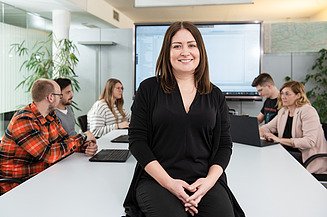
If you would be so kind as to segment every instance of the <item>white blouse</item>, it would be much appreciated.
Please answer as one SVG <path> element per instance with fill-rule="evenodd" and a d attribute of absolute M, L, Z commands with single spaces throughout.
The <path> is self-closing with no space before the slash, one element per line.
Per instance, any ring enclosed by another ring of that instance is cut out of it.
<path fill-rule="evenodd" d="M 128 121 L 130 118 L 129 113 L 128 115 L 124 109 L 126 116 L 124 120 L 122 116 L 119 112 L 115 104 L 113 108 L 113 109 L 116 114 L 117 114 L 118 118 L 118 122 L 117 123 L 114 115 L 109 108 L 107 104 L 104 100 L 99 100 L 94 103 L 94 104 L 90 110 L 87 115 L 88 127 L 89 130 L 93 133 L 95 137 L 100 137 L 115 129 L 116 129 L 116 124 L 120 123 L 124 121 Z"/>

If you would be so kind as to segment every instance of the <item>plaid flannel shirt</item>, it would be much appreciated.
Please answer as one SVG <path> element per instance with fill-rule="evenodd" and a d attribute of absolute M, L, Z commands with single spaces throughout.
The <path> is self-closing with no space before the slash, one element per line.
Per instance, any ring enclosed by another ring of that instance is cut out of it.
<path fill-rule="evenodd" d="M 80 150 L 83 143 L 83 137 L 79 134 L 69 137 L 65 130 L 64 130 L 54 112 L 51 113 L 45 117 L 42 116 L 33 102 L 21 110 L 16 113 L 12 119 L 0 143 L 0 177 L 7 178 L 17 178 L 25 180 L 39 173 L 44 170 L 52 164 L 76 150 Z M 5 193 L 19 184 L 7 183 L 0 183 L 0 193 Z"/>

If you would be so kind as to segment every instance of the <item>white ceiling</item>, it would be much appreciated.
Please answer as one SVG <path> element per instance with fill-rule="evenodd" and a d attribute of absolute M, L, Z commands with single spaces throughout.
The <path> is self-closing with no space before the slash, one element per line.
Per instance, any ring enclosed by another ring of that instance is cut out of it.
<path fill-rule="evenodd" d="M 252 0 L 200 0 L 202 1 L 196 0 L 177 0 L 179 1 L 173 0 L 135 0 L 134 2 L 134 6 L 137 7 L 152 7 L 175 6 L 184 6 L 205 5 L 224 4 L 237 4 L 248 3 L 252 3 Z"/>
<path fill-rule="evenodd" d="M 93 15 L 84 11 L 80 8 L 76 6 L 68 0 L 0 0 L 0 2 L 3 2 L 7 4 L 26 11 L 29 12 L 40 15 L 42 17 L 52 20 L 52 10 L 66 10 L 71 12 L 71 27 L 74 28 L 113 28 L 113 25 L 100 19 Z M 18 16 L 15 13 L 13 16 Z M 17 13 L 17 11 L 13 12 Z"/>
<path fill-rule="evenodd" d="M 0 0 L 1 1 L 7 4 L 26 10 L 26 11 L 38 13 L 43 12 L 50 12 L 53 10 L 62 10 L 77 11 L 81 11 L 81 9 L 80 9 L 70 2 L 66 0 Z"/>
<path fill-rule="evenodd" d="M 327 0 L 253 0 L 254 4 L 224 5 L 196 6 L 182 7 L 168 7 L 146 8 L 134 8 L 134 0 L 105 0 L 105 1 L 137 23 L 142 22 L 164 22 L 180 20 L 197 21 L 197 22 L 204 21 L 241 21 L 254 20 L 271 21 L 269 22 L 287 20 L 306 20 L 323 10 L 327 10 Z"/>
<path fill-rule="evenodd" d="M 170 22 L 178 20 L 185 20 L 197 22 L 206 21 L 239 21 L 258 20 L 271 22 L 280 21 L 293 21 L 306 20 L 310 21 L 313 16 L 322 11 L 327 10 L 327 0 L 253 0 L 254 4 L 226 5 L 218 5 L 171 7 L 134 8 L 134 0 L 103 0 L 128 17 L 136 23 L 163 22 Z M 51 19 L 51 11 L 59 9 L 72 11 L 72 26 L 82 27 L 89 26 L 96 26 L 100 28 L 110 28 L 112 25 L 84 11 L 76 6 L 68 0 L 0 0 L 1 1 L 27 11 L 39 14 L 44 17 Z M 83 0 L 86 1 L 93 1 L 91 0 Z"/>

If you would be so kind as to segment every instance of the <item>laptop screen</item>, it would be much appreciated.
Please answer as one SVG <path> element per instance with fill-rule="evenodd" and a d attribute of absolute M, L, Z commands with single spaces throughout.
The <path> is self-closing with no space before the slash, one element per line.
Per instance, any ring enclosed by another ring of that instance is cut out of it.
<path fill-rule="evenodd" d="M 254 146 L 258 146 L 260 147 L 269 145 L 276 144 L 275 142 L 270 142 L 266 141 L 264 142 L 260 139 L 259 130 L 259 126 L 258 121 L 256 117 L 244 116 L 230 115 L 231 125 L 231 134 L 232 140 L 233 142 L 245 144 Z"/>

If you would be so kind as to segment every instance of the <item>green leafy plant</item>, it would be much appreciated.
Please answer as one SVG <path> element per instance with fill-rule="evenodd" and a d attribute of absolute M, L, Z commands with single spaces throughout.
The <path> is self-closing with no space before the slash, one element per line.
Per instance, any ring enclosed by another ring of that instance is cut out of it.
<path fill-rule="evenodd" d="M 59 48 L 58 51 L 55 56 L 54 66 L 55 78 L 59 77 L 66 78 L 70 79 L 72 82 L 72 86 L 74 90 L 79 91 L 80 89 L 79 83 L 77 79 L 75 78 L 79 77 L 75 74 L 75 68 L 77 65 L 79 61 L 75 54 L 76 51 L 78 54 L 78 50 L 76 46 L 73 42 L 68 39 L 61 39 L 56 45 L 57 48 Z"/>
<path fill-rule="evenodd" d="M 327 101 L 327 51 L 326 49 L 322 49 L 318 52 L 318 56 L 314 63 L 312 67 L 313 72 L 307 74 L 304 83 L 306 84 L 308 83 L 313 85 L 312 89 L 307 92 L 307 95 L 312 103 L 312 104 L 316 109 L 320 117 L 321 122 L 323 123 L 327 123 L 327 105 L 326 107 Z"/>
<path fill-rule="evenodd" d="M 74 53 L 78 51 L 77 47 L 68 39 L 63 39 L 55 43 L 55 47 L 57 48 L 57 51 L 53 57 L 52 50 L 52 34 L 49 34 L 48 38 L 44 41 L 37 41 L 31 49 L 27 48 L 24 41 L 20 43 L 16 43 L 11 45 L 10 52 L 15 52 L 15 54 L 21 57 L 27 56 L 27 59 L 23 63 L 20 68 L 21 71 L 24 67 L 30 74 L 26 77 L 18 84 L 16 88 L 23 87 L 27 87 L 26 91 L 30 91 L 33 84 L 36 80 L 41 78 L 54 79 L 60 77 L 69 78 L 72 82 L 72 86 L 74 90 L 79 91 L 80 89 L 79 83 L 76 78 L 78 78 L 74 71 L 75 68 L 78 63 L 78 59 Z"/>
<path fill-rule="evenodd" d="M 284 79 L 285 82 L 288 82 L 292 80 L 290 76 L 286 76 Z"/>

